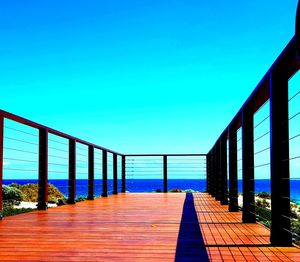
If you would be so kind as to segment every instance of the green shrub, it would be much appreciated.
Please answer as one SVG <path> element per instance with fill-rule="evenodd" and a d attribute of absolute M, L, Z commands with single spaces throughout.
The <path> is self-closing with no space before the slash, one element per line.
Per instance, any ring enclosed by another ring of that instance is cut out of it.
<path fill-rule="evenodd" d="M 11 216 L 32 211 L 36 209 L 28 208 L 14 208 L 15 205 L 19 205 L 20 201 L 37 202 L 38 200 L 38 184 L 31 184 L 21 185 L 13 183 L 8 186 L 3 185 L 2 190 L 3 196 L 3 200 L 5 200 L 3 208 L 3 216 Z M 56 203 L 59 205 L 65 204 L 66 200 L 64 196 L 56 187 L 51 184 L 48 185 L 49 203 Z"/>
<path fill-rule="evenodd" d="M 23 201 L 32 202 L 37 202 L 38 200 L 38 184 L 34 184 L 30 183 L 28 184 L 24 184 L 26 185 L 21 186 L 20 190 L 22 191 L 24 198 L 23 196 Z"/>
<path fill-rule="evenodd" d="M 270 199 L 271 197 L 269 193 L 267 192 L 261 192 L 256 195 L 261 198 Z"/>
<path fill-rule="evenodd" d="M 55 203 L 60 199 L 64 197 L 64 196 L 54 185 L 50 184 L 48 184 L 48 192 L 49 198 L 48 196 L 49 200 L 47 201 L 53 201 L 53 203 Z"/>
<path fill-rule="evenodd" d="M 255 208 L 255 212 L 257 216 L 257 220 L 266 226 L 270 228 L 271 224 L 271 212 L 270 210 L 263 207 L 260 207 L 256 206 Z"/>
<path fill-rule="evenodd" d="M 8 186 L 12 187 L 16 187 L 15 188 L 21 189 L 21 185 L 16 183 L 12 183 Z"/>
<path fill-rule="evenodd" d="M 28 208 L 23 208 L 17 209 L 12 207 L 14 206 L 9 205 L 8 206 L 4 206 L 3 211 L 3 215 L 4 217 L 11 216 L 23 213 L 31 212 L 32 211 L 36 209 Z"/>
<path fill-rule="evenodd" d="M 59 206 L 66 205 L 67 201 L 68 200 L 64 197 L 59 199 L 58 200 L 56 204 L 58 205 L 56 206 Z"/>
<path fill-rule="evenodd" d="M 295 220 L 292 220 L 291 225 L 291 230 L 294 234 L 293 235 L 293 241 L 298 245 L 300 245 L 300 223 L 299 219 Z"/>
<path fill-rule="evenodd" d="M 175 193 L 180 192 L 184 192 L 180 189 L 174 188 L 173 190 L 172 188 L 169 192 Z"/>
<path fill-rule="evenodd" d="M 298 208 L 298 205 L 297 204 L 293 202 L 293 201 L 292 199 L 290 205 L 291 209 L 296 208 L 294 209 Z"/>
<path fill-rule="evenodd" d="M 18 189 L 19 188 L 3 185 L 2 190 L 2 194 L 3 200 L 14 201 L 22 201 L 23 197 L 22 191 Z"/>
<path fill-rule="evenodd" d="M 23 201 L 32 202 L 37 202 L 38 200 L 38 184 L 34 184 L 30 183 L 19 187 L 23 194 Z M 51 203 L 55 203 L 61 198 L 65 196 L 56 188 L 56 187 L 51 184 L 48 184 L 48 201 Z"/>
<path fill-rule="evenodd" d="M 265 199 L 263 199 L 262 202 L 262 207 L 267 208 L 271 207 L 270 206 L 270 203 Z"/>
<path fill-rule="evenodd" d="M 296 211 L 297 210 L 291 209 L 291 218 L 296 219 L 298 219 L 298 215 Z"/>
<path fill-rule="evenodd" d="M 157 193 L 161 193 L 163 191 L 160 189 L 156 189 L 155 192 Z"/>
<path fill-rule="evenodd" d="M 262 200 L 261 199 L 257 199 L 256 202 L 256 206 L 258 207 L 262 207 Z"/>
<path fill-rule="evenodd" d="M 87 199 L 85 198 L 87 197 L 82 196 L 78 196 L 76 200 L 76 202 L 81 202 Z"/>

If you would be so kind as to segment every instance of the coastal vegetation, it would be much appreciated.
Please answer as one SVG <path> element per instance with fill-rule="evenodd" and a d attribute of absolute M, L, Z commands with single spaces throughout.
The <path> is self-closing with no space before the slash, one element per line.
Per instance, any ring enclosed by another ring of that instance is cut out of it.
<path fill-rule="evenodd" d="M 2 189 L 3 205 L 3 216 L 10 216 L 35 210 L 37 208 L 27 207 L 19 207 L 22 202 L 31 202 L 35 203 L 38 202 L 38 184 L 29 183 L 29 184 L 22 185 L 15 183 L 8 185 L 3 185 Z M 63 194 L 53 185 L 49 183 L 48 188 L 48 202 L 58 205 L 62 205 L 66 203 L 66 200 Z"/>
<path fill-rule="evenodd" d="M 3 210 L 3 216 L 5 217 L 9 216 L 13 216 L 19 214 L 30 212 L 36 210 L 36 207 L 35 209 L 31 208 L 14 208 L 14 206 L 12 205 L 4 205 Z"/>
<path fill-rule="evenodd" d="M 87 198 L 83 196 L 79 196 L 76 198 L 76 202 L 81 202 L 86 200 Z"/>
<path fill-rule="evenodd" d="M 194 193 L 199 192 L 192 189 L 187 189 L 183 190 L 181 189 L 176 188 L 169 190 L 169 192 L 174 193 Z"/>
<path fill-rule="evenodd" d="M 174 188 L 170 190 L 167 192 L 174 193 L 195 193 L 200 191 L 196 191 L 192 189 L 185 189 L 185 190 L 177 188 Z M 160 189 L 155 190 L 156 193 L 160 193 L 163 191 Z"/>
<path fill-rule="evenodd" d="M 261 193 L 256 194 L 256 200 L 255 211 L 257 219 L 259 222 L 269 228 L 271 227 L 271 197 L 269 193 L 265 192 L 261 192 Z M 297 245 L 300 245 L 300 206 L 295 203 L 291 202 L 291 229 L 293 240 Z"/>

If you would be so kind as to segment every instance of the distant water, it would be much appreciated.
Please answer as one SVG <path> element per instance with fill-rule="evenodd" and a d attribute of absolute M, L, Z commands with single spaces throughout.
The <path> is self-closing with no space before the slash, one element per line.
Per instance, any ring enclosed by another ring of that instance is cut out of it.
<path fill-rule="evenodd" d="M 126 179 L 126 190 L 130 192 L 152 192 L 158 189 L 163 190 L 163 181 L 159 179 Z M 182 189 L 191 189 L 202 192 L 206 190 L 206 180 L 188 179 L 168 179 L 168 190 L 175 188 Z M 291 180 L 291 200 L 300 204 L 300 180 Z M 86 196 L 88 191 L 88 185 L 87 180 L 76 180 L 76 196 Z M 270 193 L 270 180 L 255 180 L 255 192 L 266 192 Z M 68 180 L 61 180 L 49 180 L 49 184 L 50 183 L 54 185 L 66 196 L 68 196 Z M 3 184 L 7 185 L 14 182 L 23 185 L 29 183 L 37 183 L 37 180 L 3 180 Z M 95 195 L 97 196 L 101 195 L 102 191 L 102 180 L 95 180 Z M 108 178 L 108 193 L 112 195 L 113 185 L 113 180 Z M 241 194 L 242 192 L 242 182 L 240 179 L 238 182 L 238 189 Z M 121 192 L 121 180 L 118 180 L 118 191 Z"/>

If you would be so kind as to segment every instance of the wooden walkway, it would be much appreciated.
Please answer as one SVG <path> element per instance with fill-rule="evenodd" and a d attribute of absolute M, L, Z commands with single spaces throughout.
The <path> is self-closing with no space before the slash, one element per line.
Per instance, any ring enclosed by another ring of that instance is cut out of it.
<path fill-rule="evenodd" d="M 271 261 L 300 261 L 300 249 L 296 247 L 284 248 L 269 247 L 269 230 L 258 224 L 241 224 L 241 213 L 229 213 L 226 206 L 222 206 L 205 193 L 198 193 L 188 196 L 182 193 L 156 194 L 135 194 L 131 193 L 113 196 L 50 209 L 46 211 L 38 211 L 7 218 L 0 222 L 0 260 L 9 261 L 129 261 Z M 195 209 L 192 204 L 194 199 Z"/>

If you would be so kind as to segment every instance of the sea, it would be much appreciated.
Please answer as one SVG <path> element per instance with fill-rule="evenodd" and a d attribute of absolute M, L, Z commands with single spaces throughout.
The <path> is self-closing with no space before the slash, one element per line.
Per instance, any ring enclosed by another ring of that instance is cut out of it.
<path fill-rule="evenodd" d="M 159 179 L 126 179 L 126 191 L 129 192 L 141 193 L 144 192 L 154 192 L 158 190 L 163 190 L 163 180 Z M 195 191 L 204 192 L 206 189 L 206 179 L 197 180 L 199 179 L 168 179 L 168 190 L 175 189 L 179 189 L 186 190 L 190 189 Z M 300 180 L 290 180 L 291 196 L 291 201 L 300 204 Z M 88 190 L 88 180 L 84 179 L 77 179 L 76 182 L 76 196 L 87 196 Z M 262 179 L 260 180 L 255 180 L 255 193 L 266 192 L 270 193 L 270 180 L 266 179 Z M 68 180 L 61 179 L 49 180 L 49 182 L 55 186 L 67 197 L 68 195 Z M 12 180 L 7 179 L 3 180 L 3 185 L 8 185 L 12 183 L 17 183 L 23 185 L 29 183 L 37 183 L 37 180 Z M 100 196 L 102 192 L 102 180 L 97 180 L 96 178 L 94 187 L 95 189 L 95 196 Z M 108 193 L 112 195 L 113 187 L 113 180 L 108 178 Z M 242 193 L 242 180 L 238 180 L 238 189 L 239 193 Z M 121 192 L 121 180 L 118 180 L 118 191 Z"/>

